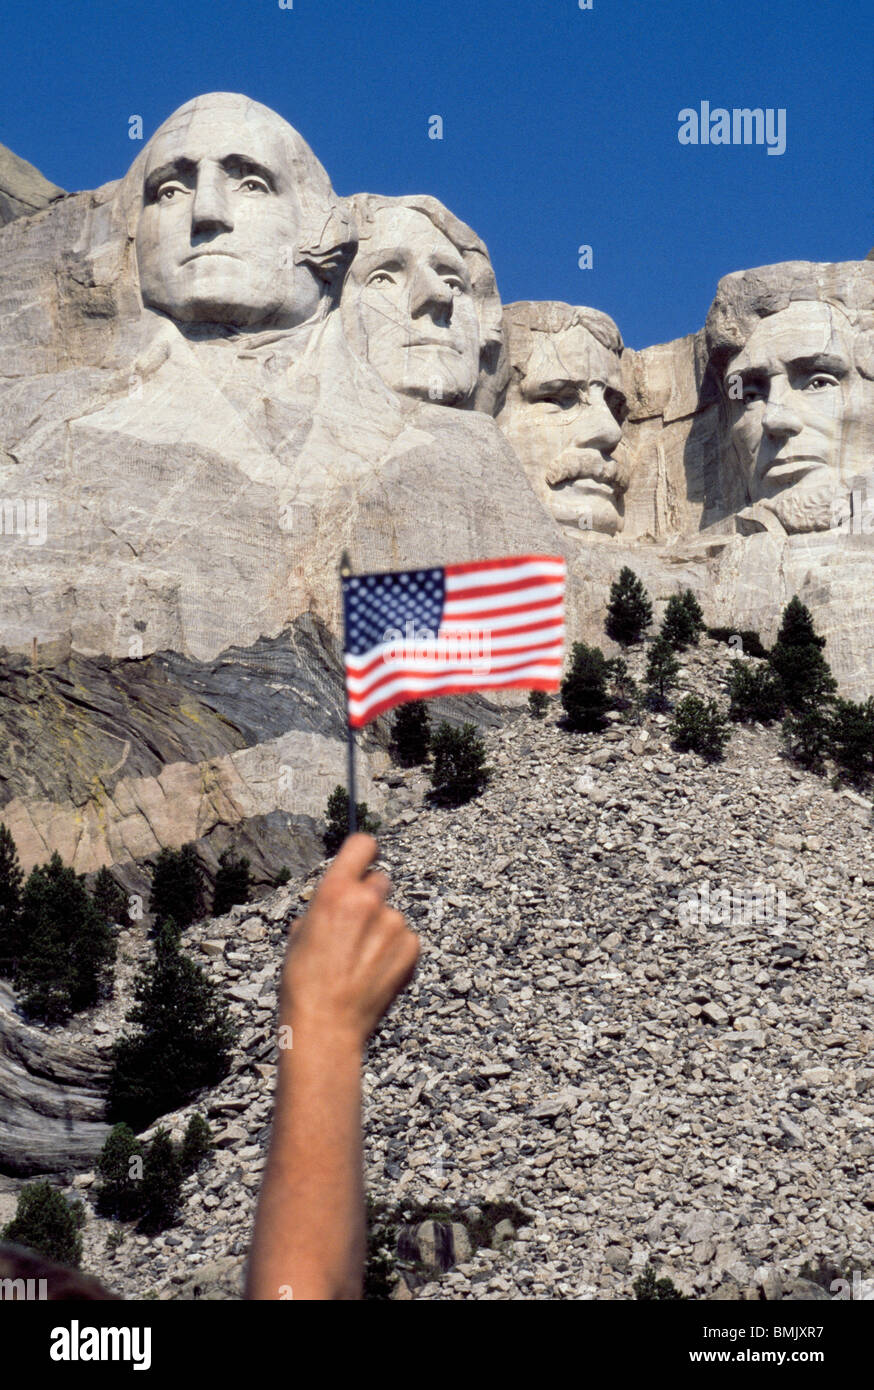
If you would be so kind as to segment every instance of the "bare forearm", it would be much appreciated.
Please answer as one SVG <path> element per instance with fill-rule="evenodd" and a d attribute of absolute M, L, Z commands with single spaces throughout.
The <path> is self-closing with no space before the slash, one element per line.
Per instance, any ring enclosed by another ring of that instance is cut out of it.
<path fill-rule="evenodd" d="M 364 1200 L 361 1149 L 361 1048 L 352 1036 L 334 1031 L 321 1024 L 294 1023 L 292 1048 L 280 1053 L 274 1129 L 257 1216 L 248 1276 L 247 1296 L 256 1299 L 353 1299 L 361 1297 L 365 1246 Z"/>

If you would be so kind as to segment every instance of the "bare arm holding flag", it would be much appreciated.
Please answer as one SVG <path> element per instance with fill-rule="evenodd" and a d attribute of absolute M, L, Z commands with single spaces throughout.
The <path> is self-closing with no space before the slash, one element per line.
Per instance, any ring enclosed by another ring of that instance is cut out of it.
<path fill-rule="evenodd" d="M 361 1126 L 361 1062 L 365 1041 L 397 994 L 411 978 L 418 955 L 418 941 L 401 914 L 387 906 L 388 878 L 370 870 L 378 848 L 370 835 L 350 835 L 325 874 L 307 913 L 293 927 L 280 992 L 280 1025 L 292 1028 L 292 1047 L 280 1049 L 272 1141 L 258 1207 L 247 1278 L 247 1297 L 255 1299 L 354 1299 L 361 1298 L 365 1250 L 365 1228 Z"/>

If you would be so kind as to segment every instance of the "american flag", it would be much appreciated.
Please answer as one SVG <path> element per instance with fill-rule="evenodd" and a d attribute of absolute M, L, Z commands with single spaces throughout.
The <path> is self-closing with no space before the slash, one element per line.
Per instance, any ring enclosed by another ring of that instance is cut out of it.
<path fill-rule="evenodd" d="M 560 685 L 564 644 L 565 560 L 555 556 L 526 555 L 399 572 L 344 576 L 342 580 L 345 628 L 345 663 L 349 725 L 358 728 L 405 701 L 496 688 L 527 688 L 555 691 Z"/>

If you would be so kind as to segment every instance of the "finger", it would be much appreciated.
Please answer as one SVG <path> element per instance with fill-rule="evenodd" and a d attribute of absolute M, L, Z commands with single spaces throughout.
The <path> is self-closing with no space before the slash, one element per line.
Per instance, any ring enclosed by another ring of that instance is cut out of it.
<path fill-rule="evenodd" d="M 379 871 L 373 871 L 366 876 L 363 883 L 368 887 L 373 888 L 379 896 L 380 901 L 385 901 L 389 896 L 391 889 L 391 881 L 388 875 Z"/>
<path fill-rule="evenodd" d="M 341 880 L 359 880 L 377 857 L 378 847 L 376 840 L 370 835 L 359 832 L 347 837 L 322 879 L 322 883 L 329 883 Z"/>

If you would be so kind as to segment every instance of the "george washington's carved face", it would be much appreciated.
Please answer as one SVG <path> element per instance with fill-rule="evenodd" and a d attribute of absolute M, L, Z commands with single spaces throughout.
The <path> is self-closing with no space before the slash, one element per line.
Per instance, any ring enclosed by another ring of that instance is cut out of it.
<path fill-rule="evenodd" d="M 805 299 L 761 320 L 725 369 L 723 383 L 729 419 L 727 447 L 753 501 L 765 501 L 789 532 L 824 530 L 835 524 L 847 483 L 871 465 L 861 457 L 857 442 L 865 413 L 865 384 L 853 364 L 853 328 L 842 312 L 825 303 Z"/>
<path fill-rule="evenodd" d="M 625 403 L 618 355 L 600 342 L 581 324 L 558 332 L 532 331 L 523 340 L 529 345 L 524 361 L 512 361 L 513 374 L 500 422 L 539 496 L 563 528 L 579 535 L 587 530 L 614 536 L 623 526 L 623 497 L 628 485 L 628 458 L 616 452 L 621 440 Z"/>
<path fill-rule="evenodd" d="M 462 253 L 424 213 L 395 205 L 375 212 L 368 236 L 364 232 L 344 286 L 341 307 L 347 331 L 356 348 L 394 392 L 448 405 L 463 405 L 473 396 L 480 368 L 480 322 L 470 278 Z"/>
<path fill-rule="evenodd" d="M 309 318 L 318 307 L 324 288 L 308 265 L 295 264 L 294 255 L 300 239 L 301 215 L 288 125 L 278 115 L 242 98 L 220 97 L 193 101 L 169 118 L 149 144 L 144 180 L 144 202 L 137 229 L 136 250 L 143 302 L 181 322 L 208 322 L 244 327 L 291 327 Z"/>

